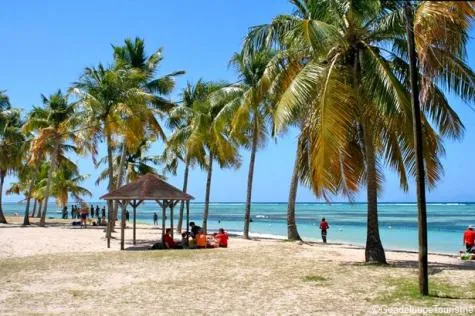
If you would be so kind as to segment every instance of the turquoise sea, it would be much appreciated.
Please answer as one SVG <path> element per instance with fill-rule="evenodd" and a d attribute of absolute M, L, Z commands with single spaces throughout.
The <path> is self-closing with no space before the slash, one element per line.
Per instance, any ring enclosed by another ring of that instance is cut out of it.
<path fill-rule="evenodd" d="M 366 203 L 298 203 L 296 214 L 299 232 L 305 240 L 320 240 L 320 232 L 318 228 L 320 218 L 325 216 L 330 225 L 328 236 L 329 242 L 341 242 L 361 245 L 365 245 L 366 235 Z M 465 228 L 470 224 L 475 225 L 475 203 L 428 203 L 428 229 L 429 251 L 434 252 L 455 253 L 462 248 L 462 235 Z M 379 220 L 380 230 L 383 246 L 387 249 L 417 250 L 417 208 L 415 203 L 380 203 L 379 208 Z M 251 231 L 255 236 L 272 237 L 285 237 L 287 233 L 286 220 L 287 203 L 252 203 L 252 216 Z M 243 229 L 243 223 L 244 203 L 211 203 L 210 208 L 208 225 L 210 230 L 216 230 L 221 227 L 231 232 L 240 233 Z M 148 202 L 138 207 L 137 220 L 146 223 L 152 223 L 152 216 L 155 211 L 160 215 L 161 211 L 156 203 Z M 191 203 L 190 210 L 190 220 L 200 225 L 203 211 L 203 203 Z M 4 210 L 9 214 L 18 213 L 22 215 L 25 207 L 24 203 L 4 203 Z M 56 205 L 52 203 L 49 207 L 48 217 L 61 217 Z M 179 207 L 176 206 L 174 214 L 176 219 Z M 106 204 L 93 202 L 101 207 Z"/>

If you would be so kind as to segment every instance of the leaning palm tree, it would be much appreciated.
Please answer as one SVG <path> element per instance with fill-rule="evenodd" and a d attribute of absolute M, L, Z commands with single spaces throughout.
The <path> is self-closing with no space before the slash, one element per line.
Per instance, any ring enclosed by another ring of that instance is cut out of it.
<path fill-rule="evenodd" d="M 75 129 L 79 124 L 79 119 L 75 111 L 75 105 L 68 102 L 68 97 L 59 90 L 48 98 L 42 94 L 43 108 L 38 107 L 34 107 L 30 114 L 28 119 L 23 128 L 25 132 L 36 132 L 35 136 L 31 143 L 30 152 L 31 152 L 30 163 L 33 166 L 39 162 L 45 155 L 49 156 L 50 166 L 44 192 L 44 203 L 40 221 L 40 225 L 44 227 L 46 217 L 51 186 L 53 179 L 53 173 L 60 164 L 69 162 L 65 155 L 67 151 L 81 152 L 78 148 L 71 144 L 79 141 Z"/>
<path fill-rule="evenodd" d="M 298 52 L 301 68 L 291 78 L 280 92 L 275 119 L 277 127 L 285 126 L 296 110 L 310 105 L 312 110 L 307 116 L 309 148 L 309 182 L 315 193 L 328 199 L 329 195 L 341 192 L 351 194 L 357 190 L 360 184 L 366 184 L 368 204 L 367 239 L 365 255 L 367 261 L 385 262 L 385 256 L 379 235 L 377 205 L 377 195 L 383 179 L 380 165 L 384 162 L 396 170 L 400 177 L 401 187 L 407 190 L 407 173 L 415 174 L 414 163 L 415 159 L 408 82 L 406 55 L 401 54 L 401 39 L 404 35 L 404 26 L 398 20 L 402 16 L 401 7 L 398 3 L 378 1 L 314 1 L 294 0 L 295 14 L 277 17 L 272 23 L 252 29 L 246 41 L 246 51 L 250 54 L 262 47 L 279 46 L 279 52 L 276 59 L 268 65 L 263 86 L 268 88 L 273 79 L 283 70 L 289 72 L 292 65 L 287 57 Z M 440 136 L 460 137 L 463 127 L 459 118 L 450 107 L 442 93 L 431 79 L 432 92 L 427 95 L 427 102 L 432 106 L 424 109 L 421 117 L 424 123 L 424 145 L 427 150 L 424 154 L 428 181 L 431 186 L 439 179 L 442 168 L 438 157 L 443 151 Z M 388 50 L 388 41 L 394 44 Z"/>
<path fill-rule="evenodd" d="M 220 112 L 226 104 L 236 96 L 229 93 L 233 88 L 221 83 L 205 83 L 205 92 L 207 97 L 203 100 L 196 101 L 193 105 L 193 112 L 190 127 L 190 134 L 186 142 L 187 154 L 197 160 L 206 168 L 207 176 L 205 195 L 205 201 L 202 227 L 205 233 L 207 232 L 207 222 L 209 209 L 213 163 L 216 161 L 221 168 L 230 167 L 237 167 L 241 164 L 236 141 L 230 137 L 230 131 L 229 126 L 218 119 Z"/>
<path fill-rule="evenodd" d="M 21 167 L 23 158 L 25 154 L 25 137 L 21 130 L 22 122 L 20 116 L 20 111 L 12 108 L 5 98 L 4 98 L 0 107 L 0 186 L 0 223 L 7 223 L 6 219 L 3 213 L 2 201 L 3 193 L 3 188 L 5 177 L 9 174 L 18 173 Z"/>

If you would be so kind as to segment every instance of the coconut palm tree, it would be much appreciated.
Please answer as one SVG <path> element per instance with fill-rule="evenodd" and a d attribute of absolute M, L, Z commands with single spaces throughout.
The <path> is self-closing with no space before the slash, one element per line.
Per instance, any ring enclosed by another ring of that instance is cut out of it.
<path fill-rule="evenodd" d="M 446 80 L 447 75 L 442 66 L 457 74 L 460 81 L 455 87 L 448 85 L 448 88 L 462 88 L 462 98 L 470 99 L 474 97 L 473 90 L 473 75 L 470 69 L 463 69 L 458 61 L 455 65 L 447 60 L 464 60 L 466 55 L 465 50 L 469 27 L 475 13 L 475 7 L 470 3 L 437 3 L 421 2 L 414 6 L 409 2 L 405 2 L 404 8 L 407 40 L 407 55 L 409 63 L 409 73 L 411 89 L 411 98 L 413 110 L 413 123 L 417 173 L 416 182 L 418 205 L 419 237 L 419 290 L 422 295 L 429 295 L 428 278 L 427 224 L 426 213 L 425 184 L 425 172 L 424 168 L 422 139 L 423 135 L 420 117 L 420 80 L 426 90 L 431 88 L 425 85 L 428 81 L 423 78 L 419 79 L 419 73 L 426 72 L 430 77 L 439 76 L 442 82 Z M 463 77 L 469 80 L 466 84 Z M 417 58 L 419 52 L 421 59 Z M 419 61 L 419 68 L 416 67 Z M 443 61 L 447 62 L 442 65 Z"/>
<path fill-rule="evenodd" d="M 201 168 L 205 168 L 206 163 L 202 155 L 194 156 L 189 154 L 186 145 L 192 133 L 193 112 L 193 108 L 196 104 L 206 102 L 209 92 L 209 88 L 207 83 L 200 79 L 194 84 L 188 82 L 186 86 L 181 93 L 182 102 L 169 111 L 168 120 L 168 125 L 173 131 L 168 139 L 164 150 L 160 157 L 160 161 L 164 166 L 164 174 L 170 173 L 176 175 L 179 162 L 183 161 L 185 165 L 184 173 L 183 186 L 182 190 L 186 193 L 188 186 L 189 171 L 195 164 L 199 164 Z M 181 229 L 183 224 L 184 202 L 182 201 L 180 205 L 179 214 L 177 225 L 177 232 L 181 234 Z"/>
<path fill-rule="evenodd" d="M 11 108 L 8 99 L 4 94 L 0 98 L 0 223 L 7 223 L 6 219 L 3 213 L 2 201 L 3 195 L 3 188 L 5 177 L 9 174 L 17 173 L 21 166 L 25 151 L 25 137 L 21 130 L 22 123 L 19 110 Z"/>
<path fill-rule="evenodd" d="M 272 55 L 269 51 L 262 51 L 253 55 L 251 59 L 246 59 L 243 53 L 235 53 L 231 59 L 230 64 L 236 68 L 239 74 L 240 83 L 233 86 L 234 93 L 237 93 L 237 99 L 233 100 L 223 107 L 220 117 L 231 122 L 232 130 L 232 137 L 236 139 L 247 148 L 250 149 L 250 158 L 248 174 L 246 200 L 244 216 L 244 238 L 249 239 L 249 230 L 251 215 L 252 189 L 255 162 L 257 149 L 264 146 L 269 129 L 272 115 L 272 109 L 270 102 L 266 99 L 266 95 L 259 90 L 259 82 Z"/>
<path fill-rule="evenodd" d="M 310 140 L 309 182 L 316 194 L 328 198 L 330 194 L 342 192 L 350 194 L 358 189 L 360 184 L 366 184 L 368 205 L 366 261 L 385 262 L 385 255 L 379 236 L 377 206 L 377 195 L 383 180 L 381 165 L 383 161 L 396 170 L 400 177 L 402 189 L 407 189 L 407 172 L 415 174 L 414 164 L 415 160 L 408 81 L 406 55 L 402 54 L 401 43 L 404 36 L 404 24 L 400 22 L 403 15 L 399 3 L 376 1 L 314 1 L 294 0 L 295 14 L 278 17 L 270 24 L 253 28 L 247 38 L 245 49 L 248 54 L 267 46 L 278 46 L 280 51 L 275 61 L 268 65 L 264 82 L 267 87 L 280 68 L 289 72 L 292 67 L 288 57 L 299 51 L 301 69 L 293 75 L 286 88 L 280 94 L 275 120 L 279 128 L 285 125 L 296 109 L 311 105 L 312 112 L 307 115 L 307 123 L 311 127 L 306 138 Z M 438 158 L 443 151 L 440 136 L 459 137 L 464 127 L 433 80 L 429 79 L 432 90 L 426 97 L 426 102 L 432 106 L 424 108 L 421 117 L 424 123 L 424 145 L 427 150 L 424 154 L 428 181 L 431 186 L 439 179 L 442 167 Z M 429 122 L 440 132 L 439 136 Z"/>
<path fill-rule="evenodd" d="M 240 163 L 240 158 L 236 141 L 230 137 L 230 130 L 228 125 L 222 122 L 219 118 L 220 112 L 227 103 L 236 98 L 232 93 L 233 89 L 226 84 L 220 83 L 206 82 L 204 85 L 205 100 L 196 100 L 193 105 L 189 136 L 186 142 L 187 155 L 196 159 L 204 166 L 207 172 L 207 177 L 205 195 L 205 201 L 202 227 L 205 233 L 207 232 L 207 222 L 209 211 L 209 207 L 213 166 L 215 160 L 221 168 L 230 167 L 239 167 Z"/>
<path fill-rule="evenodd" d="M 44 192 L 44 203 L 40 221 L 40 225 L 44 226 L 46 217 L 49 197 L 53 178 L 53 174 L 60 164 L 70 163 L 69 159 L 64 155 L 69 151 L 80 152 L 80 150 L 72 144 L 80 141 L 75 130 L 79 124 L 79 119 L 75 111 L 75 105 L 68 102 L 68 97 L 59 90 L 48 97 L 42 95 L 43 108 L 36 107 L 30 112 L 29 117 L 23 128 L 25 132 L 37 132 L 31 143 L 30 152 L 31 152 L 30 163 L 33 166 L 43 159 L 45 155 L 49 155 L 49 160 L 50 166 Z"/>

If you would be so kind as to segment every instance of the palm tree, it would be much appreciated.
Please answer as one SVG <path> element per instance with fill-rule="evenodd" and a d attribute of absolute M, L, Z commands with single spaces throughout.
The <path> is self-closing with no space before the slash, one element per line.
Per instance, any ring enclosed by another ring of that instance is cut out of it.
<path fill-rule="evenodd" d="M 400 43 L 404 35 L 401 6 L 397 3 L 378 1 L 315 1 L 293 0 L 296 10 L 294 15 L 279 16 L 270 24 L 252 28 L 246 41 L 245 50 L 249 55 L 263 47 L 278 46 L 279 50 L 276 60 L 268 65 L 263 87 L 269 86 L 279 69 L 289 72 L 294 68 L 288 57 L 297 55 L 300 59 L 301 70 L 294 73 L 280 92 L 275 118 L 276 124 L 281 129 L 297 109 L 311 105 L 312 111 L 307 117 L 307 124 L 311 126 L 306 137 L 310 142 L 309 182 L 315 193 L 328 199 L 330 194 L 341 192 L 351 195 L 362 183 L 366 184 L 368 204 L 367 240 L 365 253 L 366 261 L 385 262 L 385 255 L 379 236 L 377 206 L 377 195 L 383 179 L 380 167 L 383 161 L 398 172 L 402 188 L 407 190 L 407 171 L 414 175 L 415 155 L 411 120 L 412 115 L 409 97 L 407 62 Z M 429 77 L 433 90 L 426 97 L 431 106 L 424 109 L 421 118 L 424 123 L 424 146 L 428 149 L 424 153 L 428 181 L 431 186 L 439 179 L 442 168 L 438 156 L 443 151 L 440 136 L 459 137 L 463 128 L 459 119 L 433 81 Z M 440 137 L 429 123 L 429 118 L 439 131 Z"/>
<path fill-rule="evenodd" d="M 47 211 L 48 203 L 53 177 L 53 172 L 57 169 L 60 164 L 71 163 L 66 157 L 65 153 L 72 150 L 78 153 L 81 151 L 70 143 L 79 141 L 74 129 L 79 125 L 79 120 L 76 114 L 74 104 L 68 103 L 68 97 L 59 90 L 48 98 L 42 95 L 43 108 L 34 107 L 30 114 L 28 119 L 23 128 L 25 132 L 37 132 L 31 143 L 30 151 L 31 153 L 30 164 L 34 165 L 40 161 L 47 153 L 49 156 L 50 166 L 44 192 L 44 203 L 40 221 L 40 225 L 44 227 Z"/>
<path fill-rule="evenodd" d="M 5 178 L 8 174 L 17 173 L 21 166 L 25 151 L 25 147 L 24 144 L 25 138 L 21 130 L 22 123 L 19 110 L 11 108 L 8 98 L 0 91 L 0 223 L 7 223 L 6 219 L 3 213 L 2 201 L 3 195 L 3 187 Z"/>
<path fill-rule="evenodd" d="M 189 154 L 186 145 L 192 133 L 193 111 L 193 106 L 201 102 L 206 102 L 209 92 L 209 88 L 207 83 L 200 79 L 194 84 L 188 83 L 181 93 L 182 102 L 169 111 L 168 124 L 173 131 L 168 139 L 164 150 L 160 157 L 160 162 L 164 164 L 164 173 L 170 173 L 175 175 L 178 167 L 179 161 L 183 161 L 185 165 L 184 173 L 183 186 L 182 190 L 186 193 L 188 186 L 189 170 L 195 164 L 199 164 L 201 168 L 205 168 L 206 163 L 203 156 L 193 156 Z M 179 214 L 177 225 L 177 232 L 181 233 L 183 222 L 184 204 L 183 200 L 180 205 Z"/>
<path fill-rule="evenodd" d="M 186 143 L 187 155 L 196 159 L 207 169 L 207 177 L 205 195 L 205 201 L 202 227 L 205 233 L 207 232 L 207 222 L 209 211 L 209 207 L 213 166 L 214 161 L 217 161 L 221 168 L 230 167 L 238 167 L 240 164 L 240 159 L 237 144 L 230 136 L 230 128 L 219 119 L 219 115 L 224 106 L 236 97 L 231 93 L 233 88 L 225 84 L 208 82 L 204 83 L 204 92 L 207 97 L 203 100 L 198 100 L 193 103 L 193 112 L 190 125 L 190 133 Z"/>
<path fill-rule="evenodd" d="M 249 238 L 249 230 L 251 215 L 252 189 L 256 153 L 259 147 L 264 145 L 268 132 L 268 128 L 272 115 L 272 109 L 265 95 L 259 89 L 259 82 L 272 55 L 269 51 L 263 51 L 252 56 L 252 59 L 246 59 L 242 53 L 235 53 L 231 59 L 230 64 L 236 68 L 239 74 L 240 84 L 232 86 L 236 92 L 240 90 L 236 100 L 231 101 L 223 108 L 222 112 L 227 112 L 227 115 L 220 114 L 223 118 L 227 116 L 226 119 L 231 121 L 232 129 L 232 136 L 237 139 L 250 150 L 250 158 L 248 174 L 243 236 L 247 239 Z"/>
<path fill-rule="evenodd" d="M 406 2 L 404 8 L 407 38 L 407 54 L 409 61 L 409 75 L 412 94 L 413 122 L 416 163 L 416 182 L 418 205 L 419 237 L 419 290 L 422 295 L 429 295 L 428 285 L 427 230 L 425 189 L 425 174 L 423 157 L 422 124 L 420 117 L 420 103 L 419 72 L 426 72 L 431 76 L 444 74 L 440 69 L 442 65 L 438 62 L 434 63 L 434 58 L 445 60 L 448 56 L 449 60 L 456 59 L 457 63 L 447 63 L 450 71 L 460 74 L 460 70 L 464 70 L 461 77 L 472 78 L 471 85 L 460 84 L 459 88 L 468 88 L 468 92 L 462 93 L 462 98 L 474 98 L 473 90 L 474 86 L 472 73 L 463 69 L 458 61 L 465 59 L 465 50 L 469 24 L 475 13 L 475 9 L 471 3 L 431 3 L 423 2 L 414 8 L 410 2 Z M 422 59 L 418 60 L 418 51 L 421 55 Z M 423 83 L 428 82 L 421 78 Z M 442 76 L 442 80 L 447 79 Z M 420 66 L 417 68 L 418 61 Z M 414 11 L 416 15 L 414 20 Z"/>

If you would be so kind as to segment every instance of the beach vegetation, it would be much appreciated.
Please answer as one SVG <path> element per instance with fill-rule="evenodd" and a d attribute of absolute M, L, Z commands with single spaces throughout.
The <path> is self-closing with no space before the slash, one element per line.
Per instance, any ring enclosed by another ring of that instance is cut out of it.
<path fill-rule="evenodd" d="M 12 107 L 8 97 L 4 91 L 0 91 L 0 223 L 7 223 L 6 219 L 3 212 L 3 207 L 2 203 L 4 182 L 7 175 L 16 175 L 21 167 L 26 151 L 25 140 L 26 138 L 21 129 L 23 123 L 20 114 L 20 110 Z"/>

